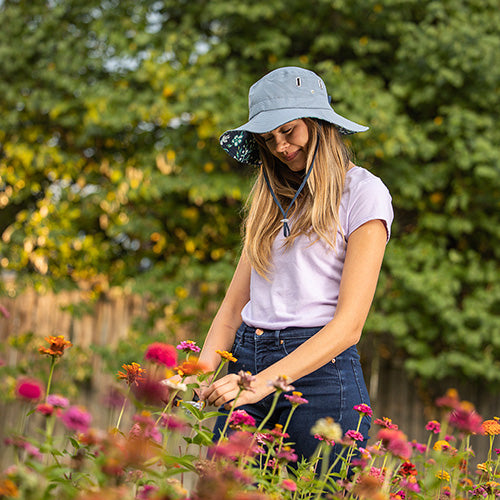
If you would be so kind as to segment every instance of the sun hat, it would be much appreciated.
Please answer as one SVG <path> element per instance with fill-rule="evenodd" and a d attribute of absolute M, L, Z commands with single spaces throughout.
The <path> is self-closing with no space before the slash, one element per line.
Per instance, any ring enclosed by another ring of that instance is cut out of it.
<path fill-rule="evenodd" d="M 335 112 L 330 104 L 330 99 L 323 80 L 312 71 L 297 67 L 283 67 L 269 73 L 252 85 L 249 91 L 249 119 L 245 124 L 237 128 L 224 132 L 219 139 L 221 146 L 228 154 L 239 162 L 251 165 L 261 164 L 258 147 L 252 133 L 260 134 L 269 132 L 290 121 L 302 118 L 313 118 L 326 121 L 336 126 L 340 133 L 345 135 L 368 130 L 368 127 L 359 124 L 345 118 Z"/>

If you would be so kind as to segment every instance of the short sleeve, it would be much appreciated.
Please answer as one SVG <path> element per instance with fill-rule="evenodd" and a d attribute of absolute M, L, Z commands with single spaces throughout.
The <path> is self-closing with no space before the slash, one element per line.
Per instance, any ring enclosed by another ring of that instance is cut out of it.
<path fill-rule="evenodd" d="M 380 179 L 374 175 L 370 174 L 355 185 L 351 187 L 347 211 L 347 223 L 346 240 L 357 229 L 366 222 L 379 219 L 384 222 L 387 232 L 387 240 L 388 242 L 391 234 L 391 227 L 394 216 L 392 204 L 392 199 L 388 189 Z"/>

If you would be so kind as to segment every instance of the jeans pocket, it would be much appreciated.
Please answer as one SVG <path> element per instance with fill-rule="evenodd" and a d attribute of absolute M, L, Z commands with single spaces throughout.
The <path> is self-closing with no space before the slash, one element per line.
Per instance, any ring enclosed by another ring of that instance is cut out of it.
<path fill-rule="evenodd" d="M 303 338 L 297 338 L 283 339 L 282 342 L 281 346 L 283 350 L 286 355 L 290 354 L 292 352 L 307 340 L 311 337 L 305 337 Z"/>

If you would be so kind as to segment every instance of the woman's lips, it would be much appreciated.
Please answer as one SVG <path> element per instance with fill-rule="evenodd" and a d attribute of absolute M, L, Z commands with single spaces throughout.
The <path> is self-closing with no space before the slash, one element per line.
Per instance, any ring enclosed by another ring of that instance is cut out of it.
<path fill-rule="evenodd" d="M 293 153 L 290 155 L 285 156 L 285 161 L 289 162 L 295 159 L 298 154 L 299 154 L 300 150 L 297 150 L 297 151 Z"/>

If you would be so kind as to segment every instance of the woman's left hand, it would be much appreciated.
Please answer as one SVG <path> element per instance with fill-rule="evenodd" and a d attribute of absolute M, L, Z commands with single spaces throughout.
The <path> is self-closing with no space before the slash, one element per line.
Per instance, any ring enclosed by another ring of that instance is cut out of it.
<path fill-rule="evenodd" d="M 218 407 L 224 405 L 226 410 L 248 404 L 252 404 L 257 402 L 267 395 L 272 392 L 272 388 L 261 383 L 257 376 L 251 384 L 251 390 L 244 390 L 238 395 L 240 391 L 240 387 L 238 383 L 240 379 L 239 375 L 235 374 L 228 374 L 215 382 L 201 392 L 200 398 L 209 404 Z"/>

